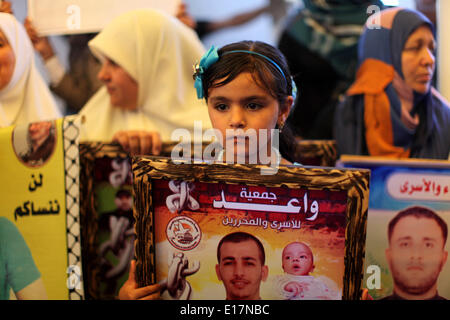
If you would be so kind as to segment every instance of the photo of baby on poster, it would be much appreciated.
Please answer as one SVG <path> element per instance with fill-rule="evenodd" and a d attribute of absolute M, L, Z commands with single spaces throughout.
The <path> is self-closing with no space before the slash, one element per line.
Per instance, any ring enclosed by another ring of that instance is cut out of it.
<path fill-rule="evenodd" d="M 222 299 L 337 300 L 342 298 L 344 268 L 347 193 L 343 191 L 292 189 L 285 187 L 252 186 L 165 180 L 152 181 L 155 234 L 156 281 L 164 286 L 163 299 Z"/>

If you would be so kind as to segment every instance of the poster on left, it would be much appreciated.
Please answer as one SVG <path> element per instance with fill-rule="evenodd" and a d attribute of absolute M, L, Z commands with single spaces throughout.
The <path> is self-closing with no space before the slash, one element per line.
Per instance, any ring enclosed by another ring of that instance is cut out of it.
<path fill-rule="evenodd" d="M 38 122 L 0 128 L 0 144 L 2 148 L 0 155 L 0 253 L 0 300 L 18 299 L 53 300 L 76 300 L 84 298 L 82 279 L 79 213 L 79 157 L 78 140 L 80 119 L 76 117 L 68 117 L 57 120 Z"/>

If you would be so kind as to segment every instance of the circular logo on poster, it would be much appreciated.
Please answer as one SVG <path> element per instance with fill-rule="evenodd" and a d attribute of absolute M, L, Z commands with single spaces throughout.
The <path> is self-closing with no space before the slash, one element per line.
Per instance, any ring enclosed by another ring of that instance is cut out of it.
<path fill-rule="evenodd" d="M 192 219 L 188 217 L 184 216 L 178 216 L 169 221 L 167 226 L 166 231 L 167 238 L 173 247 L 177 248 L 177 249 L 186 251 L 194 249 L 199 243 L 201 239 L 201 232 L 200 228 L 196 222 Z"/>

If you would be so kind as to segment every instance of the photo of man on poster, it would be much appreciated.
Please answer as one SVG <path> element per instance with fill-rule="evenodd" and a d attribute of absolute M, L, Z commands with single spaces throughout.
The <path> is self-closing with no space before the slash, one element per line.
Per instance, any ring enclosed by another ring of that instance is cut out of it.
<path fill-rule="evenodd" d="M 54 121 L 45 121 L 43 122 L 36 122 L 28 124 L 28 131 L 26 137 L 26 141 L 22 142 L 23 145 L 27 145 L 26 151 L 19 154 L 19 156 L 23 162 L 30 166 L 40 166 L 47 162 L 54 150 L 56 142 Z M 14 141 L 15 148 L 21 141 Z"/>
<path fill-rule="evenodd" d="M 268 267 L 265 263 L 265 253 L 263 245 L 257 238 L 250 234 L 243 232 L 236 232 L 227 235 L 220 240 L 217 249 L 217 255 L 218 263 L 216 266 L 216 273 L 219 280 L 223 282 L 226 292 L 226 300 L 260 300 L 260 289 L 261 281 L 266 281 L 268 274 Z"/>
<path fill-rule="evenodd" d="M 433 211 L 425 207 L 414 206 L 399 212 L 390 222 L 388 228 L 388 236 L 389 246 L 385 252 L 393 280 L 393 294 L 382 299 L 391 300 L 444 300 L 445 298 L 439 295 L 437 288 L 438 278 L 447 260 L 448 253 L 445 249 L 448 231 L 447 223 L 438 215 Z"/>
<path fill-rule="evenodd" d="M 119 281 L 128 271 L 129 265 L 134 255 L 134 242 L 135 238 L 134 231 L 133 202 L 131 191 L 123 187 L 116 192 L 114 202 L 116 206 L 115 210 L 108 212 L 102 214 L 99 223 L 100 231 L 107 236 L 106 240 L 99 246 L 99 250 L 100 260 L 102 264 L 101 275 L 105 285 L 105 294 L 111 296 L 115 296 L 120 285 Z"/>

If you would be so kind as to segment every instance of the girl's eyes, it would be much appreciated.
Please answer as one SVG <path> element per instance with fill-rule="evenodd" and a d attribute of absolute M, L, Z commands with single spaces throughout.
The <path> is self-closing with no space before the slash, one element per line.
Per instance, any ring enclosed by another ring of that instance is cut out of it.
<path fill-rule="evenodd" d="M 262 108 L 262 105 L 257 103 L 250 103 L 246 106 L 247 108 L 248 109 L 252 111 L 256 111 Z"/>
<path fill-rule="evenodd" d="M 216 104 L 214 108 L 219 111 L 226 111 L 228 108 L 229 107 L 225 104 Z"/>
<path fill-rule="evenodd" d="M 263 106 L 263 105 L 259 103 L 248 103 L 248 104 L 244 106 L 244 108 L 250 111 L 257 111 L 264 107 Z M 219 103 L 214 106 L 215 109 L 219 111 L 226 111 L 230 109 L 229 105 L 223 103 Z"/>

